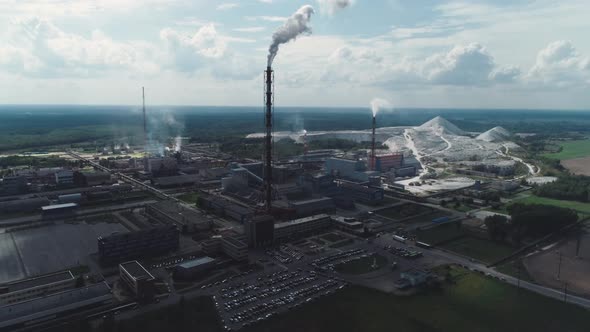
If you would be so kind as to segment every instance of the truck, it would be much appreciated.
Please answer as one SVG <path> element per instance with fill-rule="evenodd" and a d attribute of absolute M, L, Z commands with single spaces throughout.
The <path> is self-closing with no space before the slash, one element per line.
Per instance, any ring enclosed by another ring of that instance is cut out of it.
<path fill-rule="evenodd" d="M 397 241 L 405 244 L 406 242 L 406 238 L 403 237 L 398 235 L 393 235 L 393 239 Z"/>

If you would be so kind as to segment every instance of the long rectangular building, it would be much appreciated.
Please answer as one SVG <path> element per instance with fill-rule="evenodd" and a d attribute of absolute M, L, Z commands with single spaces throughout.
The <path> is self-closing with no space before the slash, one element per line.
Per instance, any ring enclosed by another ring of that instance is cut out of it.
<path fill-rule="evenodd" d="M 113 297 L 110 289 L 106 282 L 103 282 L 80 288 L 77 288 L 22 302 L 4 306 L 0 306 L 0 331 L 12 331 L 20 327 L 30 326 L 34 322 L 40 322 L 66 316 L 84 309 L 99 307 L 113 303 Z"/>
<path fill-rule="evenodd" d="M 121 262 L 148 256 L 160 255 L 177 250 L 179 246 L 179 239 L 180 233 L 178 229 L 175 225 L 164 225 L 166 226 L 155 227 L 151 229 L 112 235 L 98 238 L 98 251 L 101 264 L 115 264 Z"/>
<path fill-rule="evenodd" d="M 313 216 L 274 224 L 274 241 L 282 241 L 288 239 L 295 238 L 305 234 L 309 234 L 328 227 L 332 224 L 332 220 L 330 216 L 325 214 L 321 214 Z"/>
<path fill-rule="evenodd" d="M 0 285 L 0 305 L 6 305 L 25 301 L 51 294 L 74 288 L 76 283 L 76 280 L 70 271 L 64 271 L 18 281 L 3 285 Z"/>

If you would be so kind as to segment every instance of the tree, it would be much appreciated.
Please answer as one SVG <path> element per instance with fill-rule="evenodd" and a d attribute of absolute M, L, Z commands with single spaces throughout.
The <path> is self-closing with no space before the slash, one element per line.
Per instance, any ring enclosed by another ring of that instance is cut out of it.
<path fill-rule="evenodd" d="M 502 215 L 493 215 L 485 218 L 484 222 L 488 231 L 490 239 L 497 241 L 505 241 L 510 229 L 509 221 L 507 217 Z"/>

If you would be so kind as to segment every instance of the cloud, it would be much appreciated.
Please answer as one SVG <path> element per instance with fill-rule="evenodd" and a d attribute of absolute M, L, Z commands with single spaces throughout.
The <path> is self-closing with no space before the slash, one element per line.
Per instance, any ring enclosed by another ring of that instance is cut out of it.
<path fill-rule="evenodd" d="M 252 33 L 255 32 L 260 32 L 266 30 L 266 29 L 267 28 L 258 26 L 256 27 L 249 27 L 237 28 L 233 29 L 233 31 L 242 32 Z"/>
<path fill-rule="evenodd" d="M 458 85 L 479 85 L 488 83 L 489 76 L 495 67 L 494 58 L 479 44 L 473 43 L 465 46 L 455 46 L 450 52 L 443 54 L 437 54 L 426 59 L 423 70 L 427 81 L 437 84 Z"/>
<path fill-rule="evenodd" d="M 569 86 L 573 84 L 590 84 L 590 58 L 580 55 L 576 49 L 570 41 L 563 40 L 552 42 L 538 53 L 535 64 L 528 73 L 528 80 L 533 83 L 537 83 L 550 84 L 558 86 Z"/>
<path fill-rule="evenodd" d="M 507 66 L 499 68 L 490 73 L 490 80 L 494 82 L 501 83 L 512 83 L 518 80 L 522 74 L 520 68 L 513 66 Z"/>
<path fill-rule="evenodd" d="M 89 39 L 80 35 L 65 32 L 48 20 L 32 17 L 12 20 L 5 36 L 4 44 L 0 46 L 0 64 L 5 70 L 30 76 L 46 77 L 65 76 L 84 77 L 100 75 L 104 71 L 127 69 L 135 73 L 146 74 L 154 74 L 159 70 L 159 66 L 146 55 L 153 51 L 151 45 L 141 42 L 117 42 L 98 30 L 93 30 Z"/>
<path fill-rule="evenodd" d="M 258 21 L 277 22 L 283 22 L 287 20 L 289 18 L 285 16 L 246 16 L 245 19 L 249 21 Z"/>
<path fill-rule="evenodd" d="M 221 11 L 230 10 L 239 7 L 239 4 L 237 3 L 224 3 L 217 6 L 216 9 Z"/>
<path fill-rule="evenodd" d="M 320 7 L 320 11 L 325 14 L 332 15 L 339 11 L 344 9 L 354 4 L 354 0 L 317 0 L 318 3 Z"/>

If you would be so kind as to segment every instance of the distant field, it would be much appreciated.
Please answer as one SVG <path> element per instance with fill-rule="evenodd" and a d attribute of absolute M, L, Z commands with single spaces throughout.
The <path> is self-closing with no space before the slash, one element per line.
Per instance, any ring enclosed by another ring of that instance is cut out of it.
<path fill-rule="evenodd" d="M 511 204 L 517 203 L 530 204 L 540 204 L 556 206 L 565 208 L 569 208 L 575 210 L 580 213 L 581 216 L 585 216 L 590 215 L 590 203 L 586 203 L 574 201 L 559 200 L 531 195 L 527 197 L 514 200 Z M 489 209 L 492 211 L 502 213 L 507 213 L 507 205 L 506 205 L 499 209 Z"/>
<path fill-rule="evenodd" d="M 197 193 L 189 193 L 178 196 L 177 198 L 185 202 L 192 204 L 196 204 L 198 200 L 199 194 Z"/>
<path fill-rule="evenodd" d="M 568 169 L 572 173 L 578 175 L 583 175 L 590 176 L 590 157 L 585 157 L 583 158 L 577 158 L 565 160 L 561 160 L 561 165 Z"/>
<path fill-rule="evenodd" d="M 558 144 L 562 147 L 562 151 L 558 153 L 553 153 L 543 155 L 550 158 L 564 160 L 585 157 L 590 156 L 590 139 L 585 140 L 581 140 L 561 142 Z"/>
<path fill-rule="evenodd" d="M 491 263 L 496 261 L 513 253 L 516 249 L 505 244 L 504 244 L 469 236 L 467 236 L 444 244 L 442 247 L 446 249 L 484 262 Z"/>
<path fill-rule="evenodd" d="M 526 291 L 518 292 L 514 287 L 463 269 L 453 268 L 449 272 L 456 283 L 445 284 L 441 290 L 408 297 L 399 297 L 360 287 L 350 287 L 312 303 L 246 329 L 245 332 L 290 331 L 318 332 L 323 331 L 363 331 L 367 332 L 388 331 L 418 332 L 453 331 L 457 332 L 468 331 L 586 331 L 590 320 L 587 310 Z"/>
<path fill-rule="evenodd" d="M 416 232 L 418 240 L 430 244 L 435 245 L 439 243 L 460 237 L 464 235 L 465 233 L 463 229 L 458 227 L 453 223 L 451 224 L 444 224 L 440 225 L 430 228 L 421 230 Z"/>

